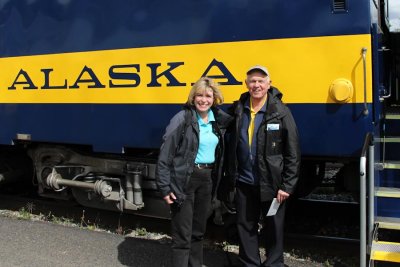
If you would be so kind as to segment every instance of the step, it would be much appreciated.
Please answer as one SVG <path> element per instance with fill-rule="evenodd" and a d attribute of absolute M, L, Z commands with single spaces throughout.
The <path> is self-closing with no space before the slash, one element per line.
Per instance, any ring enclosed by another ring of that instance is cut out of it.
<path fill-rule="evenodd" d="M 400 120 L 400 114 L 386 114 L 385 117 L 385 119 L 390 120 Z"/>
<path fill-rule="evenodd" d="M 400 216 L 399 210 L 400 204 L 400 198 L 395 194 L 389 195 L 391 194 L 381 194 L 382 197 L 379 196 L 375 198 L 375 210 L 376 216 L 387 217 L 392 217 L 399 218 Z"/>
<path fill-rule="evenodd" d="M 395 161 L 389 160 L 391 161 L 386 161 L 382 163 L 379 163 L 377 164 L 380 169 L 400 169 L 400 161 Z"/>
<path fill-rule="evenodd" d="M 400 143 L 400 137 L 386 137 L 382 138 L 377 138 L 373 141 L 384 143 Z"/>
<path fill-rule="evenodd" d="M 392 137 L 390 138 L 385 138 L 385 141 L 381 143 L 381 148 L 380 150 L 383 156 L 382 161 L 386 162 L 389 161 L 398 161 L 400 158 L 400 152 L 399 154 L 400 148 L 400 138 L 396 137 L 397 138 Z"/>
<path fill-rule="evenodd" d="M 395 161 L 399 159 L 400 159 L 400 153 L 399 155 L 400 147 L 400 137 L 394 136 L 385 136 L 387 137 L 378 138 L 374 139 L 375 143 L 379 143 L 380 147 L 380 151 L 382 156 L 382 161 Z"/>
<path fill-rule="evenodd" d="M 393 187 L 400 188 L 400 170 L 398 169 L 382 169 L 379 173 L 379 175 L 374 177 L 377 183 L 376 186 L 381 187 Z"/>
<path fill-rule="evenodd" d="M 389 242 L 378 241 L 374 241 L 372 242 L 371 253 L 371 260 L 378 261 L 395 262 L 400 263 L 400 245 L 399 243 Z"/>
<path fill-rule="evenodd" d="M 386 118 L 382 125 L 385 128 L 381 129 L 384 130 L 384 134 L 381 136 L 385 136 L 389 137 L 391 136 L 395 137 L 400 136 L 400 115 L 398 114 L 388 114 L 387 113 Z"/>
<path fill-rule="evenodd" d="M 377 216 L 375 222 L 379 224 L 379 228 L 395 230 L 400 230 L 400 218 L 389 217 L 385 217 Z"/>
<path fill-rule="evenodd" d="M 400 198 L 400 188 L 388 187 L 376 187 L 375 192 L 375 196 L 380 197 L 398 198 Z"/>

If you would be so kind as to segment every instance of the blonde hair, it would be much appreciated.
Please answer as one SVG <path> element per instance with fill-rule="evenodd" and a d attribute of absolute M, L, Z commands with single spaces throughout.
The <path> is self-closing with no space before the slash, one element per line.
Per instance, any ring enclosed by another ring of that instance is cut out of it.
<path fill-rule="evenodd" d="M 208 77 L 202 77 L 193 85 L 189 94 L 186 104 L 193 106 L 194 106 L 194 99 L 197 93 L 206 91 L 207 89 L 211 89 L 213 92 L 214 99 L 213 104 L 213 106 L 219 105 L 223 103 L 223 97 L 222 93 L 219 88 L 219 84 L 217 83 L 212 79 Z"/>

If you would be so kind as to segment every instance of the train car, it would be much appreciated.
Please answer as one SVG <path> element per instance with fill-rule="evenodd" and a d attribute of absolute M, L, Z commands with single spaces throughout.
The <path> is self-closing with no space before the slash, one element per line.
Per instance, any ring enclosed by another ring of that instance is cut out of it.
<path fill-rule="evenodd" d="M 30 178 L 28 165 L 34 170 L 33 181 L 40 195 L 54 198 L 73 199 L 86 206 L 168 218 L 168 212 L 161 200 L 154 181 L 155 163 L 165 127 L 173 115 L 180 110 L 193 83 L 202 76 L 214 77 L 221 85 L 227 106 L 246 90 L 244 82 L 246 69 L 255 64 L 262 64 L 268 67 L 274 85 L 284 93 L 283 100 L 291 109 L 298 125 L 301 140 L 302 168 L 299 195 L 306 194 L 323 178 L 325 162 L 339 162 L 343 164 L 343 178 L 338 177 L 337 184 L 353 191 L 358 185 L 358 168 L 365 137 L 370 132 L 377 141 L 384 131 L 382 119 L 386 112 L 398 112 L 399 51 L 390 46 L 394 44 L 387 27 L 387 6 L 384 0 L 355 1 L 343 0 L 252 1 L 234 0 L 123 1 L 34 0 L 30 1 L 3 1 L 0 5 L 0 186 Z M 377 158 L 381 158 L 381 149 L 377 149 Z"/>

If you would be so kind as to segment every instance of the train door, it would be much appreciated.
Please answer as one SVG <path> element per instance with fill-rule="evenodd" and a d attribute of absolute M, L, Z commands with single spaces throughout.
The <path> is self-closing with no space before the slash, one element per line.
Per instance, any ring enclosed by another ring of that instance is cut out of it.
<path fill-rule="evenodd" d="M 400 206 L 400 155 L 398 152 L 400 148 L 400 90 L 399 86 L 400 78 L 400 32 L 394 33 L 384 29 L 384 35 L 377 32 L 373 33 L 374 37 L 380 36 L 377 38 L 373 38 L 373 50 L 375 53 L 373 62 L 374 74 L 374 88 L 376 89 L 374 95 L 374 114 L 377 127 L 377 131 L 374 138 L 375 150 L 375 169 L 374 206 L 374 232 L 369 234 L 374 238 L 371 240 L 370 263 L 373 265 L 375 261 L 380 262 L 380 261 L 400 263 L 400 244 L 396 238 L 400 232 L 400 211 L 398 207 Z M 377 30 L 374 26 L 372 30 Z"/>
<path fill-rule="evenodd" d="M 389 84 L 388 83 L 389 90 L 388 95 L 386 98 L 386 105 L 388 113 L 396 114 L 400 114 L 400 32 L 391 32 L 389 35 L 389 51 L 387 61 L 390 69 L 388 78 Z"/>

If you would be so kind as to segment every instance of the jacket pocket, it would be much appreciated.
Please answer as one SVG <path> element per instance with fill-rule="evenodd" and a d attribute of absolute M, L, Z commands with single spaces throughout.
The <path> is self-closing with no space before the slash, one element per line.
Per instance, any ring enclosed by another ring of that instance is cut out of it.
<path fill-rule="evenodd" d="M 278 189 L 280 186 L 282 182 L 283 162 L 283 156 L 281 155 L 267 155 L 266 159 L 270 174 L 270 177 L 272 181 L 271 184 L 273 185 L 274 191 Z"/>
<path fill-rule="evenodd" d="M 266 143 L 265 150 L 266 156 L 271 155 L 277 155 L 282 154 L 282 145 L 283 147 L 282 140 L 282 128 L 280 124 L 268 124 L 265 128 L 266 139 Z"/>

